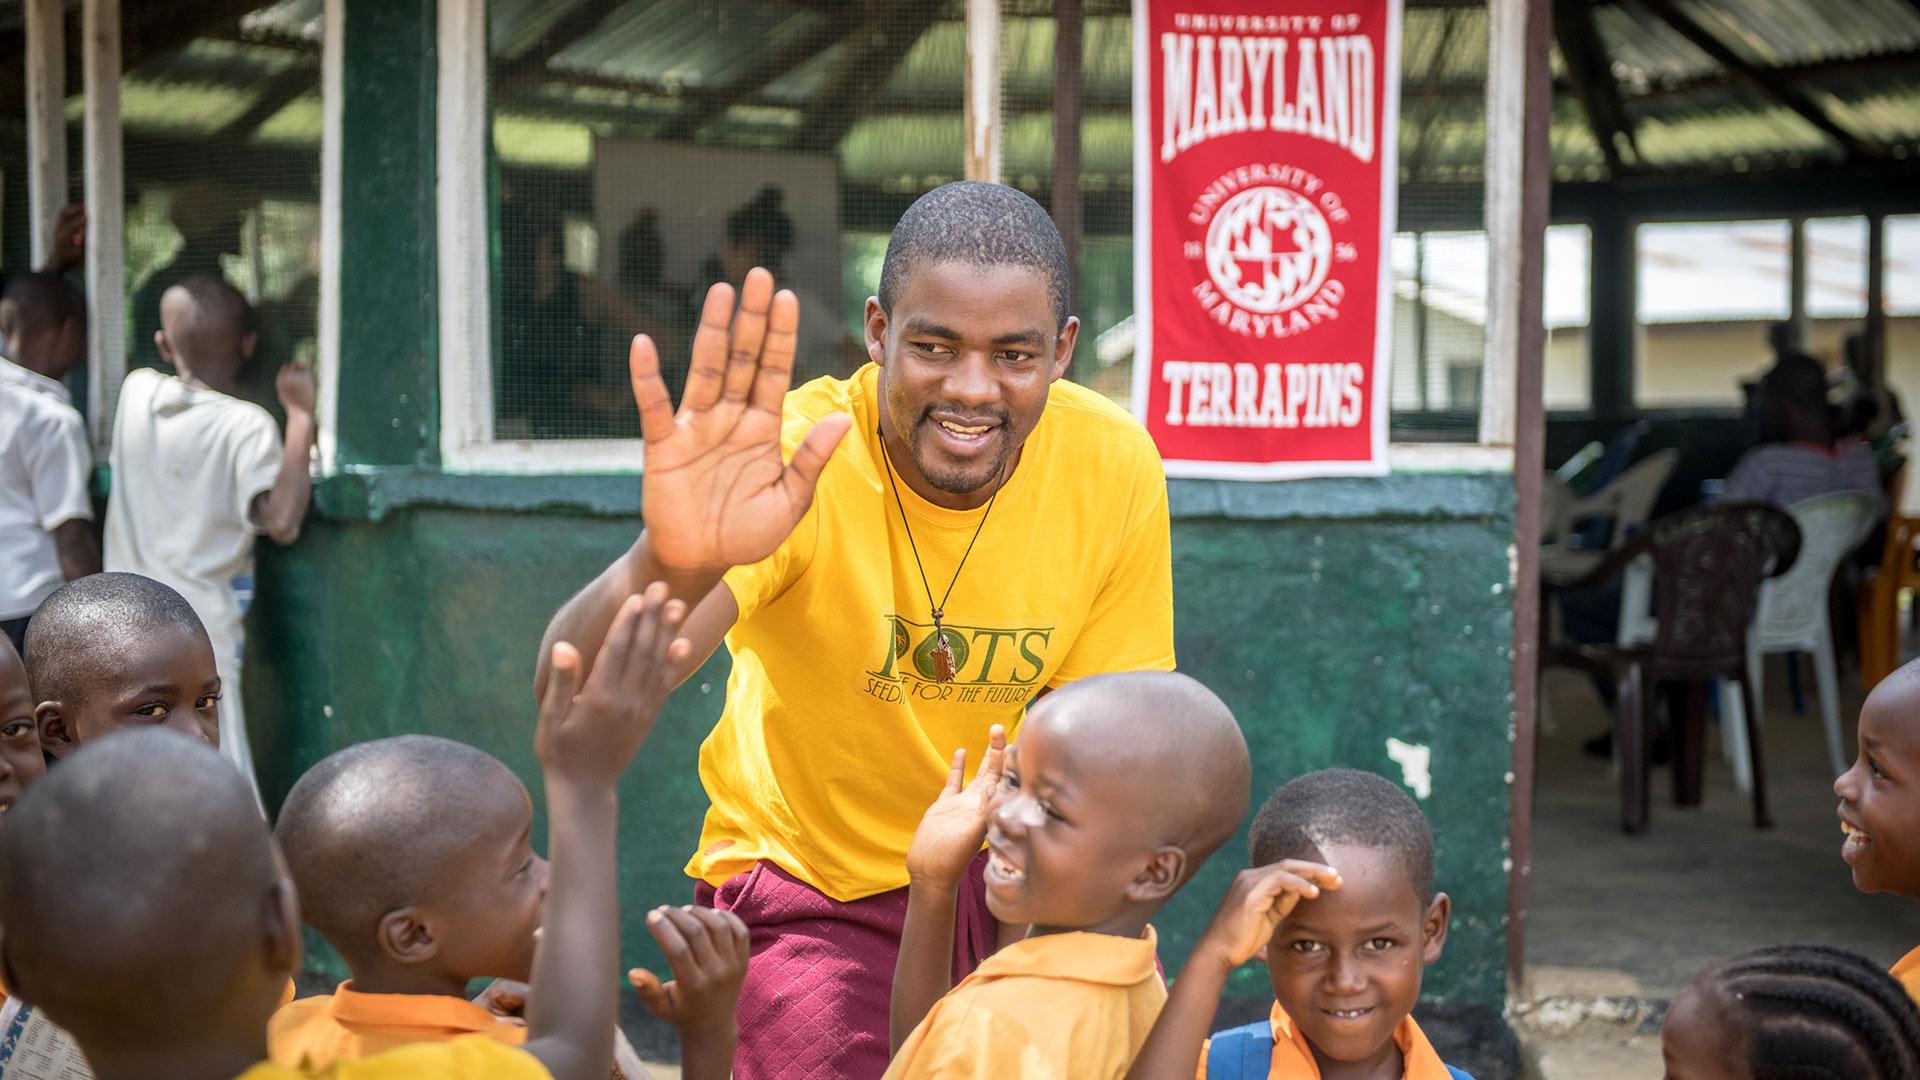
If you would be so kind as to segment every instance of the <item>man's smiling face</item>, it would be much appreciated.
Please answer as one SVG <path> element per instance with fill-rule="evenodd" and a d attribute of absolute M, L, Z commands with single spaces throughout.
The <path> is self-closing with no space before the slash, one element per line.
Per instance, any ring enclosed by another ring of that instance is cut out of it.
<path fill-rule="evenodd" d="M 912 466 L 907 482 L 933 501 L 975 505 L 989 495 L 1044 412 L 1050 384 L 1067 370 L 1077 336 L 1078 319 L 1061 322 L 1050 301 L 1047 278 L 1038 270 L 1020 265 L 979 265 L 962 261 L 930 261 L 906 274 L 889 314 L 870 298 L 867 308 L 867 349 L 881 369 L 882 430 L 902 472 L 909 472 L 897 453 L 904 448 Z"/>

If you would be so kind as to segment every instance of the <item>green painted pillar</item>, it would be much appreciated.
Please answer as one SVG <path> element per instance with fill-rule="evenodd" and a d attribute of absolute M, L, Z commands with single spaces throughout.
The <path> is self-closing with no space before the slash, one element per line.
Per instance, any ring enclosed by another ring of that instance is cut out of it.
<path fill-rule="evenodd" d="M 341 465 L 432 465 L 438 462 L 438 331 L 435 186 L 436 94 L 436 0 L 344 0 L 341 158 L 340 379 L 336 421 L 338 456 Z"/>

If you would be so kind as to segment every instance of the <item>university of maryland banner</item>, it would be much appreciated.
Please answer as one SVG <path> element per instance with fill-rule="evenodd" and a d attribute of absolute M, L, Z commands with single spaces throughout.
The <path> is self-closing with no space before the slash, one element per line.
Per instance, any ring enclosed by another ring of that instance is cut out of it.
<path fill-rule="evenodd" d="M 1136 342 L 1133 401 L 1173 476 L 1255 479 L 1385 473 L 1392 300 L 1389 253 L 1395 218 L 1400 0 L 1134 0 L 1135 238 Z"/>

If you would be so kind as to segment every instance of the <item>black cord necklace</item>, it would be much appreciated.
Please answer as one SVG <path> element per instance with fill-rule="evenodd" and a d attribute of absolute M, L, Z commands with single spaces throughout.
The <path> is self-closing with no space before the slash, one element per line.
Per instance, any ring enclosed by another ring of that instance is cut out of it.
<path fill-rule="evenodd" d="M 929 658 L 933 665 L 935 682 L 948 683 L 955 680 L 954 656 L 943 627 L 944 607 L 992 509 L 1002 484 L 997 484 L 987 503 L 981 519 L 940 601 L 936 605 L 899 492 L 899 482 L 893 470 L 882 431 L 877 429 L 882 457 L 888 473 L 891 489 L 930 605 L 936 645 L 930 650 Z"/>

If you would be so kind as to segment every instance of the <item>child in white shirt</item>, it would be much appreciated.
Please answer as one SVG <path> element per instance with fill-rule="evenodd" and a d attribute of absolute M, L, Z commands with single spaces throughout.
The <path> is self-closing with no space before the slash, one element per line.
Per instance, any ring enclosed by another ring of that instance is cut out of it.
<path fill-rule="evenodd" d="M 285 443 L 271 415 L 257 405 L 237 398 L 238 376 L 257 344 L 250 307 L 238 291 L 218 277 L 196 276 L 170 287 L 161 298 L 161 329 L 155 339 L 159 354 L 178 369 L 178 377 L 143 368 L 127 375 L 119 398 L 110 457 L 112 477 L 106 528 L 105 568 L 144 574 L 174 587 L 194 606 L 212 639 L 221 680 L 220 749 L 254 783 L 241 699 L 241 664 L 244 648 L 243 617 L 253 591 L 253 544 L 261 532 L 284 546 L 296 540 L 312 493 L 309 463 L 315 435 L 315 381 L 309 368 L 289 365 L 279 370 L 275 390 L 288 415 Z"/>

